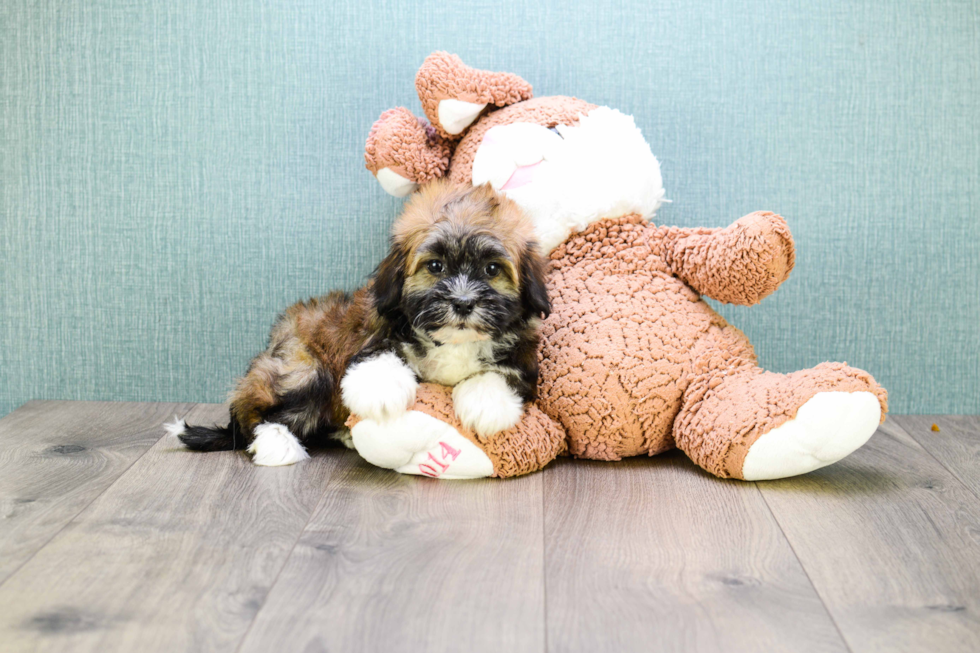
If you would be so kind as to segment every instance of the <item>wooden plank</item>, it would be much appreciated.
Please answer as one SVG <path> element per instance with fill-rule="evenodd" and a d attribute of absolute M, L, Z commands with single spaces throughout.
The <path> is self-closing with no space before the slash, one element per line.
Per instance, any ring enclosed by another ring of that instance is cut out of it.
<path fill-rule="evenodd" d="M 613 463 L 559 460 L 545 477 L 546 573 L 548 651 L 616 652 L 670 650 L 701 651 L 847 651 L 842 640 L 754 484 L 717 479 L 696 468 L 680 452 Z"/>
<path fill-rule="evenodd" d="M 168 404 L 44 401 L 35 401 L 24 405 L 0 420 L 0 585 L 123 473 L 163 435 L 162 423 L 190 410 L 191 404 Z"/>
<path fill-rule="evenodd" d="M 193 453 L 164 437 L 0 588 L 0 640 L 5 653 L 20 651 L 233 651 L 237 647 L 321 496 L 326 479 L 337 459 L 333 451 L 319 453 L 303 464 L 281 468 L 256 468 L 243 452 Z M 224 406 L 198 406 L 188 414 L 188 421 L 204 423 L 226 419 Z"/>
<path fill-rule="evenodd" d="M 340 651 L 515 652 L 544 650 L 544 607 L 542 561 L 542 478 L 540 474 L 511 480 L 443 481 L 399 475 L 375 468 L 351 455 L 328 483 L 326 494 L 243 644 L 242 652 L 295 651 Z"/>
<path fill-rule="evenodd" d="M 864 447 L 839 463 L 802 477 L 760 484 L 761 491 L 852 651 L 980 651 L 980 501 L 897 424 L 889 419 Z"/>
<path fill-rule="evenodd" d="M 980 416 L 899 416 L 891 418 L 972 491 L 976 496 L 980 497 Z M 939 427 L 939 432 L 931 429 L 933 423 Z"/>

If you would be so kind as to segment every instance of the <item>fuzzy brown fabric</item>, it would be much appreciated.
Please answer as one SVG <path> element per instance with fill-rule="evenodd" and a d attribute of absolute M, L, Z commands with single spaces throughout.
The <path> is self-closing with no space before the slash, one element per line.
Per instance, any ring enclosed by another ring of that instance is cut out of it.
<path fill-rule="evenodd" d="M 552 253 L 553 272 L 548 286 L 554 312 L 544 325 L 539 407 L 565 427 L 572 455 L 609 461 L 643 453 L 654 454 L 677 445 L 710 472 L 723 476 L 740 475 L 744 449 L 765 432 L 792 417 L 803 403 L 821 390 L 874 391 L 886 411 L 885 393 L 868 374 L 836 363 L 787 376 L 766 374 L 744 388 L 730 380 L 729 376 L 762 375 L 749 340 L 700 299 L 682 279 L 695 279 L 705 295 L 735 303 L 755 303 L 774 290 L 792 267 L 794 247 L 781 217 L 757 212 L 722 230 L 658 228 L 635 216 L 605 220 L 570 238 Z M 714 392 L 715 401 L 703 402 L 707 389 Z M 694 424 L 726 428 L 697 429 Z M 661 252 L 685 254 L 663 258 Z"/>
<path fill-rule="evenodd" d="M 675 227 L 660 227 L 652 240 L 652 247 L 674 274 L 697 292 L 722 302 L 741 305 L 754 305 L 773 292 L 789 275 L 795 264 L 795 249 L 789 229 L 783 218 L 770 212 L 757 212 L 744 217 L 724 229 L 679 229 Z"/>

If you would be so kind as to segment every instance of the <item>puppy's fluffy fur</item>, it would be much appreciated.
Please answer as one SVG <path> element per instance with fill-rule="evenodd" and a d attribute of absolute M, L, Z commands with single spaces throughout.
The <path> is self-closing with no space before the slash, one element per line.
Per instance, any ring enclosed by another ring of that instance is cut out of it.
<path fill-rule="evenodd" d="M 367 285 L 351 295 L 337 292 L 293 305 L 279 317 L 272 329 L 267 350 L 255 358 L 231 397 L 231 423 L 226 428 L 189 426 L 180 421 L 167 426 L 190 449 L 205 451 L 247 448 L 257 464 L 288 465 L 308 457 L 304 446 L 331 438 L 350 443 L 344 424 L 351 411 L 366 418 L 385 420 L 398 416 L 414 403 L 418 379 L 454 386 L 454 408 L 463 423 L 483 436 L 511 427 L 521 418 L 524 403 L 535 398 L 538 372 L 537 353 L 539 321 L 551 311 L 545 287 L 546 263 L 533 239 L 532 225 L 515 203 L 495 193 L 489 185 L 464 189 L 436 181 L 416 194 L 394 226 L 391 249 Z"/>

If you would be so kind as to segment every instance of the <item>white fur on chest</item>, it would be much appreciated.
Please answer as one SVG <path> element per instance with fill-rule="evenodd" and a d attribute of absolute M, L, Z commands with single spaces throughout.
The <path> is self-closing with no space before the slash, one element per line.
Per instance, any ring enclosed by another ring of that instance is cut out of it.
<path fill-rule="evenodd" d="M 492 359 L 493 342 L 487 341 L 473 341 L 454 344 L 444 344 L 428 348 L 424 356 L 418 356 L 411 346 L 405 344 L 403 353 L 409 363 L 424 382 L 431 382 L 449 386 L 453 386 L 472 376 L 488 369 L 487 361 Z"/>

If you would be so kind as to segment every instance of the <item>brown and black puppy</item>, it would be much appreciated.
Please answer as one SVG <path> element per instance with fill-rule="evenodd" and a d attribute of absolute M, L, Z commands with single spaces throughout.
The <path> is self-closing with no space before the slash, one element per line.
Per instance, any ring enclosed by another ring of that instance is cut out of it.
<path fill-rule="evenodd" d="M 534 241 L 532 225 L 515 203 L 495 193 L 489 185 L 474 188 L 456 187 L 440 181 L 418 191 L 394 226 L 391 249 L 367 285 L 351 295 L 337 292 L 293 305 L 274 323 L 267 350 L 255 358 L 231 397 L 231 422 L 226 428 L 189 426 L 181 420 L 166 427 L 190 449 L 205 451 L 247 448 L 257 465 L 288 465 L 309 457 L 304 446 L 331 438 L 350 443 L 344 424 L 351 411 L 369 419 L 388 420 L 405 412 L 414 402 L 419 380 L 454 386 L 454 407 L 463 424 L 480 434 L 489 435 L 511 427 L 521 419 L 524 403 L 536 398 L 538 323 L 551 311 L 545 286 L 546 263 Z"/>

